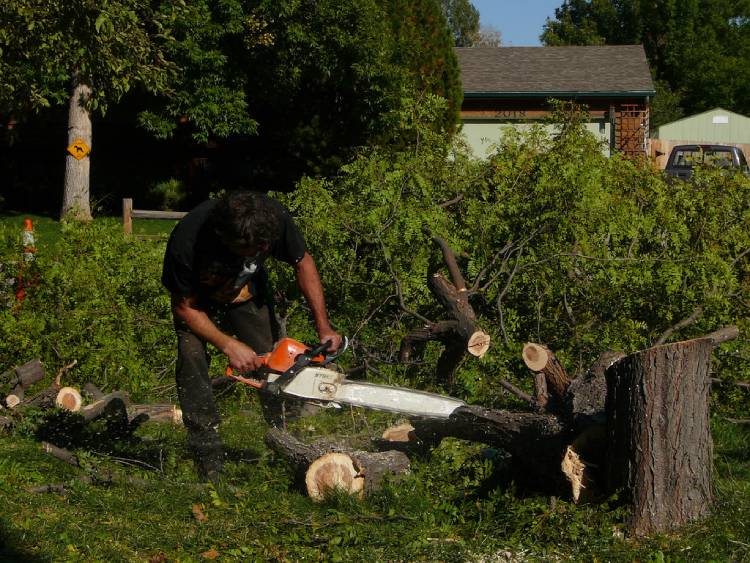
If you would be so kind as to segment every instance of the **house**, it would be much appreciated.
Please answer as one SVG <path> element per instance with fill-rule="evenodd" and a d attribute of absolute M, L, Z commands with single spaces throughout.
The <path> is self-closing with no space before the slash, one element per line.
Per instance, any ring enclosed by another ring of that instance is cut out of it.
<path fill-rule="evenodd" d="M 610 46 L 456 48 L 464 93 L 461 115 L 463 131 L 475 155 L 483 157 L 508 127 L 521 128 L 543 121 L 552 111 L 550 100 L 557 99 L 575 102 L 588 107 L 589 117 L 587 128 L 602 139 L 606 153 L 616 150 L 633 157 L 648 155 L 649 133 L 649 102 L 655 92 L 644 50 L 641 45 Z"/>
<path fill-rule="evenodd" d="M 677 145 L 686 144 L 714 144 L 731 145 L 739 147 L 743 150 L 746 156 L 750 155 L 750 118 L 718 107 L 702 113 L 684 118 L 658 127 L 653 133 L 653 138 L 651 144 L 651 153 L 660 168 L 664 168 L 672 148 Z"/>

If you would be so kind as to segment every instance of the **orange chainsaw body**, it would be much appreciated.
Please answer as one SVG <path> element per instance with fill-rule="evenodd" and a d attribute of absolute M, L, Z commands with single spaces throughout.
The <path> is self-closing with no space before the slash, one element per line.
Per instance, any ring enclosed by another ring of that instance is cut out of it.
<path fill-rule="evenodd" d="M 284 372 L 293 366 L 300 355 L 311 350 L 311 349 L 299 341 L 289 338 L 283 338 L 277 344 L 272 351 L 263 356 L 263 364 L 271 370 L 280 373 Z M 322 354 L 313 358 L 313 362 L 321 362 L 325 359 Z"/>

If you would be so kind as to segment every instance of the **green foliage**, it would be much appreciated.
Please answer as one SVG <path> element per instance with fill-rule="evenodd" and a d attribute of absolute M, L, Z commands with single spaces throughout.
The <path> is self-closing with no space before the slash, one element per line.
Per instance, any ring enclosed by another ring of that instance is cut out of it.
<path fill-rule="evenodd" d="M 90 109 L 104 112 L 108 104 L 119 99 L 134 86 L 141 85 L 152 91 L 162 90 L 175 67 L 164 59 L 163 45 L 168 36 L 168 20 L 150 4 L 133 0 L 106 0 L 94 3 L 84 0 L 8 0 L 0 6 L 0 107 L 13 110 L 44 107 L 68 102 L 72 78 L 93 88 Z"/>
<path fill-rule="evenodd" d="M 138 243 L 124 239 L 120 226 L 113 221 L 99 221 L 89 226 L 65 225 L 59 241 L 52 248 L 41 239 L 35 262 L 23 266 L 22 277 L 30 285 L 26 288 L 27 298 L 21 303 L 16 303 L 7 288 L 0 291 L 4 305 L 0 313 L 0 357 L 7 368 L 40 356 L 50 378 L 57 369 L 76 359 L 78 365 L 65 376 L 67 382 L 80 384 L 90 381 L 104 389 L 119 388 L 141 394 L 163 379 L 171 381 L 173 356 L 173 333 L 169 319 L 169 299 L 159 284 L 163 245 Z M 3 271 L 11 271 L 13 279 L 17 277 L 21 245 L 19 235 L 3 230 L 0 234 Z"/>
<path fill-rule="evenodd" d="M 750 494 L 748 486 L 748 430 L 715 419 L 717 504 L 711 518 L 674 534 L 646 539 L 622 538 L 624 509 L 613 508 L 614 502 L 577 506 L 556 498 L 521 495 L 512 485 L 496 479 L 497 464 L 477 446 L 447 439 L 428 460 L 414 462 L 410 474 L 386 483 L 385 488 L 361 501 L 333 494 L 324 503 L 314 503 L 295 490 L 287 463 L 276 458 L 262 443 L 263 424 L 256 402 L 240 412 L 221 401 L 226 416 L 222 431 L 231 452 L 225 480 L 214 487 L 197 484 L 182 446 L 183 432 L 164 425 L 143 426 L 138 433 L 142 440 L 113 456 L 78 449 L 74 451 L 87 469 L 114 473 L 116 481 L 110 487 L 77 482 L 84 472 L 43 453 L 36 442 L 24 436 L 0 437 L 0 495 L 8 512 L 1 527 L 0 559 L 15 561 L 42 559 L 81 561 L 155 559 L 201 561 L 211 549 L 221 561 L 276 560 L 318 560 L 323 551 L 325 560 L 420 560 L 453 561 L 506 559 L 529 560 L 605 560 L 609 561 L 706 560 L 744 560 L 749 556 L 745 540 Z M 68 494 L 18 494 L 22 490 L 51 483 L 66 484 Z M 365 428 L 352 428 L 349 414 L 339 418 L 338 433 L 360 433 Z M 122 479 L 135 477 L 139 483 L 127 483 Z M 317 418 L 303 423 L 317 425 Z M 196 508 L 204 519 L 196 520 Z"/>
<path fill-rule="evenodd" d="M 479 11 L 467 0 L 440 0 L 441 8 L 450 28 L 453 38 L 456 47 L 471 47 L 479 37 L 480 33 L 480 22 Z"/>
<path fill-rule="evenodd" d="M 443 263 L 430 234 L 444 238 L 457 253 L 469 287 L 477 290 L 471 299 L 483 329 L 492 334 L 494 345 L 483 361 L 466 360 L 458 375 L 463 394 L 472 401 L 487 404 L 502 400 L 496 377 L 513 378 L 522 372 L 519 351 L 525 341 L 541 341 L 552 347 L 573 373 L 585 370 L 599 353 L 610 348 L 629 352 L 649 346 L 666 330 L 702 307 L 701 319 L 678 334 L 681 339 L 704 334 L 728 324 L 744 323 L 747 304 L 747 257 L 750 184 L 747 179 L 706 171 L 690 183 L 665 183 L 659 174 L 632 161 L 605 157 L 596 139 L 585 131 L 580 110 L 561 108 L 553 137 L 540 128 L 506 136 L 489 162 L 471 161 L 462 150 L 429 128 L 434 99 L 420 100 L 401 115 L 401 127 L 415 141 L 410 150 L 395 153 L 381 148 L 364 151 L 333 180 L 307 180 L 287 199 L 304 226 L 310 247 L 318 260 L 339 329 L 355 337 L 355 350 L 371 362 L 375 356 L 383 363 L 377 368 L 389 378 L 411 377 L 421 385 L 430 378 L 440 346 L 427 347 L 424 366 L 390 368 L 402 337 L 427 319 L 437 321 L 445 315 L 425 287 L 430 265 Z M 742 340 L 718 355 L 722 377 L 740 378 L 747 368 L 746 344 Z"/>
<path fill-rule="evenodd" d="M 720 106 L 741 113 L 750 112 L 744 85 L 750 72 L 747 55 L 750 45 L 750 4 L 744 1 L 728 0 L 691 0 L 687 1 L 667 0 L 656 2 L 649 0 L 573 0 L 556 9 L 554 19 L 548 21 L 541 39 L 548 45 L 643 44 L 650 64 L 657 80 L 662 81 L 655 102 L 661 111 L 675 102 L 674 98 L 679 97 L 680 111 L 690 114 Z M 662 119 L 675 117 L 657 113 L 656 124 L 663 123 Z"/>
<path fill-rule="evenodd" d="M 165 57 L 179 67 L 180 72 L 173 75 L 167 87 L 158 92 L 160 98 L 139 116 L 139 123 L 159 138 L 168 138 L 174 134 L 178 124 L 182 122 L 195 140 L 204 143 L 212 136 L 221 137 L 255 132 L 257 124 L 250 114 L 245 91 L 251 74 L 244 67 L 250 51 L 258 45 L 269 42 L 262 32 L 264 24 L 241 0 L 200 0 L 187 3 L 169 3 L 164 5 L 164 17 L 170 21 L 170 31 L 173 35 L 165 45 Z"/>
<path fill-rule="evenodd" d="M 149 209 L 176 210 L 180 209 L 186 199 L 187 195 L 184 184 L 179 179 L 171 178 L 168 180 L 158 182 L 153 185 L 146 194 L 146 201 Z"/>
<path fill-rule="evenodd" d="M 395 40 L 394 55 L 397 64 L 410 70 L 420 92 L 426 92 L 438 95 L 446 99 L 448 103 L 437 122 L 444 129 L 452 131 L 457 123 L 463 96 L 457 60 L 453 46 L 453 39 L 445 17 L 437 0 L 380 0 L 388 16 Z"/>

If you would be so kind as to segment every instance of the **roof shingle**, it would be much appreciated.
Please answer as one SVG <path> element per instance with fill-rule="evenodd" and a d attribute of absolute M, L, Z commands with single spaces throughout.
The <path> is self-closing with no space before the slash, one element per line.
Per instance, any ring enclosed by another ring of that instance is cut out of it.
<path fill-rule="evenodd" d="M 641 45 L 603 46 L 456 48 L 465 95 L 512 94 L 533 94 L 576 93 L 599 94 L 625 93 L 645 96 L 654 94 L 654 88 L 644 50 Z"/>

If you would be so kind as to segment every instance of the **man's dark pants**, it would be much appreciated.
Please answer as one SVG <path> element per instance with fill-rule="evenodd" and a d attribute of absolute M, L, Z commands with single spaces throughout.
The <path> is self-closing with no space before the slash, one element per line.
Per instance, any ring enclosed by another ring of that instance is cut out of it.
<path fill-rule="evenodd" d="M 223 461 L 223 452 L 218 431 L 220 419 L 213 396 L 211 381 L 208 376 L 209 358 L 206 348 L 206 343 L 192 332 L 183 321 L 176 320 L 175 325 L 178 341 L 178 352 L 176 370 L 176 379 L 179 402 L 183 412 L 183 420 L 188 432 L 188 446 L 196 460 L 199 472 L 203 478 L 211 478 L 220 471 Z M 270 351 L 278 335 L 278 327 L 271 307 L 260 299 L 256 298 L 238 305 L 208 306 L 205 310 L 214 323 L 226 333 L 232 334 L 259 354 Z M 266 419 L 273 422 L 271 412 L 276 405 L 268 405 L 271 401 L 262 399 Z"/>

